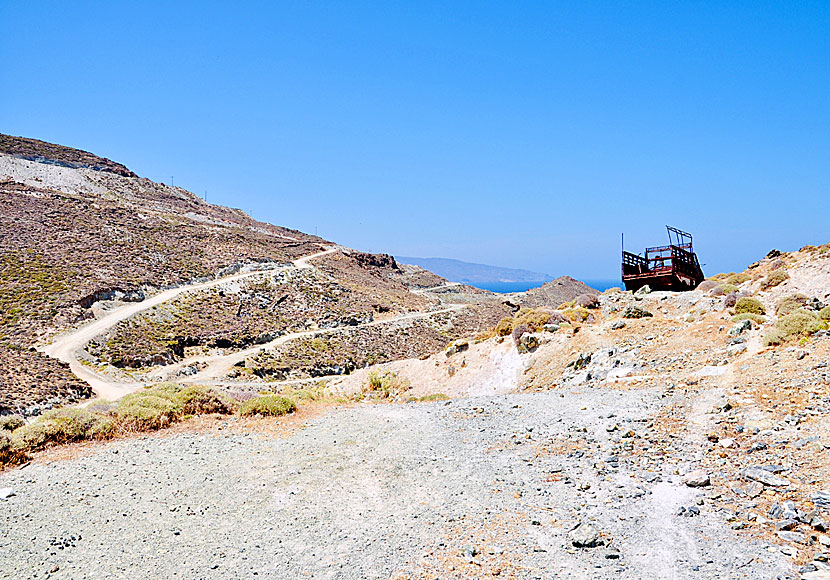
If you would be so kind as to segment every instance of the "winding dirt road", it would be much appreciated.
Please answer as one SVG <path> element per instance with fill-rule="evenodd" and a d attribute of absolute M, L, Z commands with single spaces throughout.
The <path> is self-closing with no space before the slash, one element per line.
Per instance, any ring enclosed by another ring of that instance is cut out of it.
<path fill-rule="evenodd" d="M 295 269 L 310 269 L 315 267 L 309 261 L 338 251 L 339 247 L 331 246 L 320 252 L 297 259 L 289 266 L 267 269 L 259 269 L 220 278 L 206 282 L 182 286 L 164 291 L 140 302 L 127 304 L 113 309 L 100 318 L 61 336 L 51 344 L 39 347 L 39 351 L 68 364 L 73 374 L 90 385 L 97 397 L 108 400 L 116 400 L 143 387 L 144 383 L 137 381 L 124 382 L 100 375 L 80 361 L 78 354 L 94 338 L 106 332 L 119 323 L 135 315 L 173 299 L 186 292 L 195 292 L 262 274 Z M 199 362 L 207 365 L 197 373 L 180 380 L 190 383 L 218 381 L 225 377 L 234 365 L 261 351 L 273 348 L 297 338 L 338 332 L 430 317 L 463 309 L 467 305 L 459 304 L 432 311 L 411 313 L 352 326 L 302 331 L 283 335 L 272 341 L 225 355 L 190 358 L 150 374 L 149 378 L 157 380 L 171 377 L 176 370 Z"/>
<path fill-rule="evenodd" d="M 335 245 L 320 252 L 299 258 L 290 265 L 276 268 L 254 270 L 195 284 L 186 285 L 164 291 L 140 302 L 123 305 L 110 311 L 100 318 L 61 336 L 55 341 L 37 349 L 49 356 L 69 364 L 70 370 L 79 378 L 89 384 L 98 397 L 110 400 L 115 400 L 140 388 L 143 383 L 133 382 L 119 382 L 100 375 L 81 363 L 78 357 L 78 351 L 84 348 L 91 340 L 107 331 L 119 323 L 139 313 L 171 300 L 184 293 L 199 291 L 262 274 L 294 269 L 308 269 L 313 268 L 309 261 L 339 251 Z"/>

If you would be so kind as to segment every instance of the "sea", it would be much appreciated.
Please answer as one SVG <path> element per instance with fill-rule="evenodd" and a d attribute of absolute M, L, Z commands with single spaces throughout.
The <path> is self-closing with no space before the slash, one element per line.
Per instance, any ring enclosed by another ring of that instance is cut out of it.
<path fill-rule="evenodd" d="M 495 282 L 479 283 L 475 284 L 476 287 L 498 293 L 502 293 L 523 292 L 530 289 L 539 287 L 547 281 L 525 282 L 503 282 L 497 281 Z M 581 280 L 587 285 L 601 292 L 612 287 L 623 287 L 620 279 L 594 279 L 592 280 Z"/>

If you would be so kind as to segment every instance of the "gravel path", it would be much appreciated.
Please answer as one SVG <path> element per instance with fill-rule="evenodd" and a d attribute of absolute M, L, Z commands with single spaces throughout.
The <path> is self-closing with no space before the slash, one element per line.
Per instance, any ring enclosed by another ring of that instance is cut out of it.
<path fill-rule="evenodd" d="M 108 443 L 84 458 L 32 465 L 0 474 L 0 487 L 12 487 L 17 494 L 0 503 L 0 575 L 4 578 L 450 578 L 750 578 L 786 577 L 791 566 L 780 553 L 740 537 L 707 502 L 707 488 L 687 488 L 673 471 L 687 468 L 681 447 L 678 456 L 649 461 L 624 450 L 628 430 L 647 435 L 653 417 L 673 398 L 657 390 L 580 389 L 465 399 L 444 403 L 358 406 L 331 410 L 285 438 L 240 433 L 152 437 Z M 575 548 L 568 533 L 580 520 L 598 529 L 604 546 Z M 704 498 L 696 517 L 677 516 L 678 509 L 695 505 Z"/>

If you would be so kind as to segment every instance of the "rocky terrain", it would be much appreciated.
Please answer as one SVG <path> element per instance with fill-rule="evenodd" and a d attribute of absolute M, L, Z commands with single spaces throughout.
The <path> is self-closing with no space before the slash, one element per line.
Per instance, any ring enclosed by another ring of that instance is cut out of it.
<path fill-rule="evenodd" d="M 24 141 L 13 156 L 1 156 L 14 216 L 33 199 L 50 198 L 58 220 L 64 198 L 87 197 L 162 218 L 148 208 L 196 207 L 211 220 L 185 219 L 183 227 L 207 228 L 218 246 L 187 265 L 169 248 L 170 272 L 137 248 L 127 256 L 145 265 L 121 273 L 101 256 L 85 268 L 56 251 L 82 233 L 75 220 L 28 254 L 21 241 L 5 253 L 3 356 L 24 366 L 3 369 L 0 416 L 0 547 L 0 576 L 14 578 L 192 577 L 461 578 L 727 578 L 830 579 L 830 244 L 788 252 L 772 251 L 743 271 L 713 276 L 692 292 L 597 292 L 567 277 L 526 293 L 500 296 L 448 281 L 388 256 L 361 253 L 204 204 L 189 194 L 133 177 L 81 153 L 32 153 Z M 124 399 L 24 421 L 9 414 L 89 397 L 93 388 Z M 252 417 L 242 410 L 251 402 L 285 405 L 273 416 Z M 99 180 L 120 180 L 121 193 L 95 191 Z M 33 213 L 21 228 L 24 233 L 42 227 Z"/>

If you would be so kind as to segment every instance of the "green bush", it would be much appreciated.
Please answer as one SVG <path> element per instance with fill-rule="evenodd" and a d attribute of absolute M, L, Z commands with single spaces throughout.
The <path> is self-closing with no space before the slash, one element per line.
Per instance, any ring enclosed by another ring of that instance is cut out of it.
<path fill-rule="evenodd" d="M 775 324 L 776 328 L 782 331 L 786 336 L 809 335 L 821 329 L 823 325 L 821 319 L 814 313 L 801 309 L 780 318 Z"/>
<path fill-rule="evenodd" d="M 765 317 L 757 314 L 749 313 L 744 313 L 733 316 L 731 320 L 733 322 L 738 322 L 744 320 L 750 320 L 758 324 L 762 324 L 766 321 Z"/>
<path fill-rule="evenodd" d="M 432 393 L 434 394 L 425 395 L 415 399 L 419 402 L 428 402 L 445 401 L 450 400 L 450 397 L 443 393 Z"/>
<path fill-rule="evenodd" d="M 822 320 L 826 322 L 830 322 L 830 306 L 826 306 L 819 311 L 819 316 Z"/>
<path fill-rule="evenodd" d="M 44 448 L 50 444 L 57 444 L 94 439 L 106 439 L 113 435 L 114 428 L 112 420 L 108 417 L 91 412 L 85 409 L 71 408 L 64 408 L 48 411 L 40 416 L 35 422 L 17 429 L 12 433 L 12 446 L 20 450 L 27 451 L 36 451 Z"/>
<path fill-rule="evenodd" d="M 296 404 L 290 399 L 286 397 L 278 395 L 264 395 L 253 399 L 246 401 L 240 406 L 239 411 L 240 415 L 247 416 L 259 415 L 266 416 L 281 416 L 292 412 L 296 410 Z"/>
<path fill-rule="evenodd" d="M 737 302 L 735 306 L 735 314 L 750 313 L 752 314 L 765 315 L 765 309 L 759 300 L 749 297 L 742 297 Z"/>
<path fill-rule="evenodd" d="M 25 421 L 21 416 L 17 415 L 9 415 L 0 417 L 0 430 L 13 431 L 16 429 L 25 425 Z"/>
<path fill-rule="evenodd" d="M 136 393 L 122 399 L 115 411 L 115 417 L 120 428 L 125 431 L 139 431 L 154 430 L 166 427 L 178 420 L 183 413 L 183 405 L 166 397 L 151 393 Z"/>
<path fill-rule="evenodd" d="M 732 284 L 726 283 L 727 284 L 722 284 L 719 288 L 723 294 L 729 294 L 733 292 L 737 292 L 738 288 L 737 286 Z"/>
<path fill-rule="evenodd" d="M 779 285 L 789 278 L 789 274 L 784 270 L 782 269 L 778 269 L 771 272 L 762 283 L 762 289 L 768 289 Z"/>

